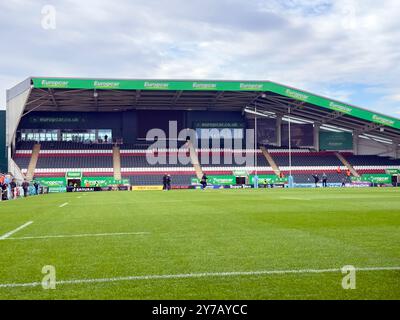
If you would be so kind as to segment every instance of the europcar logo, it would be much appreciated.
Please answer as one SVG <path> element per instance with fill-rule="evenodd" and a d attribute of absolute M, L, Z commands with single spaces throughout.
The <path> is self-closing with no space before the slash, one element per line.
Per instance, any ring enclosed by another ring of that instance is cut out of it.
<path fill-rule="evenodd" d="M 394 125 L 394 120 L 389 119 L 381 116 L 375 115 L 373 115 L 372 119 L 377 123 L 384 124 L 382 125 L 387 125 L 391 126 Z"/>
<path fill-rule="evenodd" d="M 285 92 L 287 96 L 295 99 L 303 101 L 307 101 L 309 97 L 309 96 L 303 93 L 289 89 L 285 89 L 287 90 Z"/>
<path fill-rule="evenodd" d="M 263 85 L 261 84 L 242 83 L 240 83 L 240 89 L 243 90 L 261 90 L 263 89 Z"/>
<path fill-rule="evenodd" d="M 69 81 L 63 80 L 43 80 L 42 79 L 41 84 L 43 87 L 54 88 L 64 88 L 68 87 L 69 83 Z"/>
<path fill-rule="evenodd" d="M 64 182 L 59 180 L 57 181 L 48 181 L 42 182 L 44 181 L 40 182 L 44 185 L 46 185 L 50 187 L 56 187 L 63 186 L 64 184 Z"/>
<path fill-rule="evenodd" d="M 200 83 L 194 82 L 192 87 L 194 88 L 192 89 L 202 89 L 200 90 L 216 89 L 217 85 L 218 84 L 212 83 Z"/>
<path fill-rule="evenodd" d="M 112 81 L 94 81 L 94 86 L 95 88 L 112 89 L 119 88 L 120 84 L 120 82 Z"/>
<path fill-rule="evenodd" d="M 349 107 L 344 105 L 333 102 L 330 102 L 329 107 L 332 109 L 343 113 L 347 113 L 347 114 L 352 112 L 352 108 Z"/>
<path fill-rule="evenodd" d="M 144 87 L 150 89 L 159 89 L 164 90 L 169 88 L 169 83 L 161 82 L 144 82 Z"/>

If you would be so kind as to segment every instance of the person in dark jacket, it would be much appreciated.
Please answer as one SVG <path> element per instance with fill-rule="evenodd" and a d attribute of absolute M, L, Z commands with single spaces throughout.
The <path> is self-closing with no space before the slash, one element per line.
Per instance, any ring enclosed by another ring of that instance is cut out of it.
<path fill-rule="evenodd" d="M 167 189 L 167 174 L 164 174 L 163 179 L 163 190 L 166 191 Z"/>
<path fill-rule="evenodd" d="M 0 189 L 1 196 L 1 200 L 8 200 L 7 189 L 8 187 L 6 183 L 5 182 L 1 184 Z"/>
<path fill-rule="evenodd" d="M 39 185 L 37 181 L 34 181 L 34 185 L 33 183 L 35 190 L 35 195 L 39 195 L 38 194 Z"/>
<path fill-rule="evenodd" d="M 313 176 L 316 189 L 318 187 L 318 183 L 320 179 L 319 178 L 318 174 L 314 174 Z"/>
<path fill-rule="evenodd" d="M 27 180 L 24 180 L 23 184 L 22 182 L 23 193 L 24 191 L 24 197 L 27 197 L 28 196 L 28 192 L 29 186 L 30 185 L 28 181 Z"/>
<path fill-rule="evenodd" d="M 166 184 L 167 190 L 171 190 L 171 177 L 168 173 L 166 180 Z"/>
<path fill-rule="evenodd" d="M 10 183 L 11 194 L 11 198 L 14 199 L 16 195 L 16 188 L 17 186 L 16 181 L 14 178 Z"/>
<path fill-rule="evenodd" d="M 327 185 L 327 181 L 328 177 L 327 177 L 326 173 L 323 173 L 322 178 L 323 187 L 325 187 L 326 189 Z"/>
<path fill-rule="evenodd" d="M 205 190 L 205 189 L 207 185 L 207 179 L 208 179 L 206 175 L 204 173 L 201 179 L 201 183 L 200 181 L 203 190 Z"/>

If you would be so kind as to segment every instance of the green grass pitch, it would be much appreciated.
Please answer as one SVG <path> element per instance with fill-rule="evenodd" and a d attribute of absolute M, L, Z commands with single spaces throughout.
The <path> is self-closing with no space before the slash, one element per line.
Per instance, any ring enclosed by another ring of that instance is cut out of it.
<path fill-rule="evenodd" d="M 400 299 L 400 189 L 329 189 L 291 190 L 275 189 L 271 190 L 196 190 L 163 192 L 151 191 L 53 194 L 0 203 L 0 238 L 31 220 L 33 223 L 0 240 L 0 299 Z M 372 270 L 356 271 L 356 290 L 343 290 L 341 267 L 351 264 L 357 268 L 394 268 L 387 270 Z M 55 290 L 45 290 L 42 286 L 42 268 L 45 264 L 55 266 L 57 283 Z M 335 269 L 325 272 L 319 270 Z"/>

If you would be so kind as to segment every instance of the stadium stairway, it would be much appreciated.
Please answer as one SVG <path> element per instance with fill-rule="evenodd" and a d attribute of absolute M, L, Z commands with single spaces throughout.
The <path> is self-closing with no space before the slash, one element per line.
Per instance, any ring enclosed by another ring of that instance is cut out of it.
<path fill-rule="evenodd" d="M 198 155 L 191 141 L 189 140 L 187 143 L 187 144 L 189 148 L 191 162 L 195 170 L 197 178 L 200 179 L 203 177 L 203 173 L 200 162 L 198 156 Z"/>
<path fill-rule="evenodd" d="M 114 179 L 116 180 L 120 180 L 122 179 L 121 170 L 121 159 L 120 150 L 119 146 L 115 145 L 114 147 L 113 145 L 113 167 Z"/>
<path fill-rule="evenodd" d="M 341 153 L 337 152 L 335 154 L 338 158 L 343 164 L 343 165 L 349 169 L 352 175 L 356 177 L 360 177 L 360 175 L 350 163 L 345 158 Z"/>
<path fill-rule="evenodd" d="M 261 149 L 262 153 L 266 159 L 269 164 L 272 168 L 274 172 L 277 176 L 280 176 L 281 173 L 279 168 L 278 166 L 268 151 L 263 145 L 260 149 Z"/>
<path fill-rule="evenodd" d="M 34 176 L 34 175 L 38 160 L 41 147 L 41 145 L 39 144 L 34 144 L 33 146 L 32 153 L 27 170 L 26 177 L 26 179 L 31 182 Z"/>

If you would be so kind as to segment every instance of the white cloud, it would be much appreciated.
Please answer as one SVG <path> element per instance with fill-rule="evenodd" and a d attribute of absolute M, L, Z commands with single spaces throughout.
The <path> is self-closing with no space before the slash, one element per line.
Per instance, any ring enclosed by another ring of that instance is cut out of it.
<path fill-rule="evenodd" d="M 265 79 L 287 84 L 351 102 L 360 87 L 373 88 L 380 97 L 371 108 L 394 115 L 399 101 L 393 98 L 389 103 L 387 97 L 394 97 L 398 95 L 400 67 L 400 2 L 396 0 L 319 0 L 255 0 L 251 3 L 237 0 L 177 0 L 163 1 L 159 0 L 115 1 L 100 0 L 80 1 L 76 0 L 55 2 L 57 13 L 57 30 L 43 30 L 40 25 L 41 6 L 47 3 L 18 0 L 0 3 L 0 36 L 3 40 L 0 49 L 0 105 L 5 105 L 4 90 L 31 75 L 105 77 L 132 77 L 246 79 Z"/>

